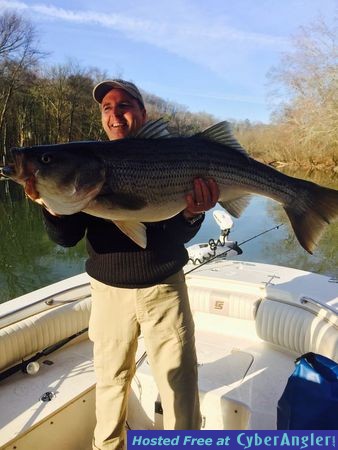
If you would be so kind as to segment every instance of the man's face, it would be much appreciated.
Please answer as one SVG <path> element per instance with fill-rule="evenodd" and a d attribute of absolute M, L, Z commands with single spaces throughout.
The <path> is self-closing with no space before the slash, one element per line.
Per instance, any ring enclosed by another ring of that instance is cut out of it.
<path fill-rule="evenodd" d="M 122 89 L 114 88 L 106 94 L 101 103 L 101 117 L 103 127 L 107 135 L 110 140 L 122 139 L 135 134 L 144 124 L 146 120 L 146 111 L 140 105 L 137 100 Z"/>

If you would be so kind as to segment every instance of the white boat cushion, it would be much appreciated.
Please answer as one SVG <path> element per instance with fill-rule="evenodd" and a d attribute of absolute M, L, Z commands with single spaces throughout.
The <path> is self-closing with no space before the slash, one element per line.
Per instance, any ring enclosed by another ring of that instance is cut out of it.
<path fill-rule="evenodd" d="M 280 302 L 268 299 L 264 299 L 260 304 L 257 311 L 256 320 L 256 331 L 259 337 L 265 341 L 270 342 L 300 355 L 311 351 L 328 357 L 338 362 L 338 335 L 336 325 L 308 310 Z"/>
<path fill-rule="evenodd" d="M 192 286 L 188 284 L 188 290 L 191 308 L 194 311 L 205 312 L 247 320 L 254 320 L 257 307 L 261 299 L 259 295 L 255 292 L 251 293 L 239 290 L 214 288 L 213 286 L 208 287 L 196 286 Z"/>
<path fill-rule="evenodd" d="M 71 303 L 68 303 L 32 316 L 3 328 L 0 331 L 0 370 L 7 368 L 36 353 L 88 327 L 91 302 L 90 297 L 83 300 Z"/>

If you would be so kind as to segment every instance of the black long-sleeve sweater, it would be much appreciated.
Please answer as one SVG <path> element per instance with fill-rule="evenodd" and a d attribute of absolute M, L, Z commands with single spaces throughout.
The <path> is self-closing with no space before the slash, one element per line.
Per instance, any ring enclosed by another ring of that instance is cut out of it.
<path fill-rule="evenodd" d="M 51 240 L 60 245 L 66 247 L 75 246 L 86 234 L 86 241 L 89 257 L 86 263 L 86 270 L 90 276 L 106 284 L 118 287 L 131 288 L 144 287 L 157 284 L 178 271 L 188 262 L 188 256 L 184 244 L 194 237 L 203 222 L 203 217 L 192 225 L 187 222 L 181 213 L 174 217 L 160 222 L 146 223 L 147 233 L 147 249 L 142 249 L 116 227 L 112 222 L 83 213 L 78 213 L 70 216 L 54 217 L 43 209 L 43 216 L 47 232 Z"/>

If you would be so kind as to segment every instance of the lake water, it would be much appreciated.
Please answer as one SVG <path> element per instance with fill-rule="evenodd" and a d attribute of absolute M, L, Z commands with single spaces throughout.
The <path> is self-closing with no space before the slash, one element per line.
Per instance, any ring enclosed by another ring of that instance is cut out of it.
<path fill-rule="evenodd" d="M 42 223 L 40 207 L 24 197 L 23 189 L 11 182 L 0 182 L 0 303 L 30 291 L 84 271 L 84 264 L 86 257 L 85 246 L 83 240 L 75 247 L 65 249 L 51 242 L 46 234 Z M 241 260 L 270 263 L 307 270 L 338 277 L 338 254 L 337 250 L 338 234 L 338 223 L 330 225 L 313 255 L 309 255 L 298 243 L 289 225 L 283 210 L 278 204 L 262 197 L 255 197 L 239 219 L 234 219 L 234 224 L 229 239 L 241 242 L 283 222 L 283 227 L 256 238 L 242 246 L 243 254 L 235 258 Z M 209 211 L 200 231 L 190 243 L 206 242 L 211 238 L 219 238 L 219 228 Z M 299 173 L 291 175 L 309 179 L 321 184 L 338 189 L 338 176 L 317 173 L 311 176 Z"/>

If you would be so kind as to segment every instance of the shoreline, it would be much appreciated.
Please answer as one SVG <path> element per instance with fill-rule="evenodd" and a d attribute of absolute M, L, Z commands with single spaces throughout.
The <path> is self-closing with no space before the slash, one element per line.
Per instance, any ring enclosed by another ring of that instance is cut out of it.
<path fill-rule="evenodd" d="M 333 174 L 338 174 L 338 165 L 331 162 L 329 163 L 315 163 L 311 162 L 301 163 L 293 161 L 294 162 L 289 162 L 274 160 L 274 161 L 261 159 L 263 163 L 271 166 L 277 169 L 281 169 L 285 168 L 293 170 L 299 170 L 308 172 L 317 171 L 321 172 L 324 171 L 332 171 Z"/>

